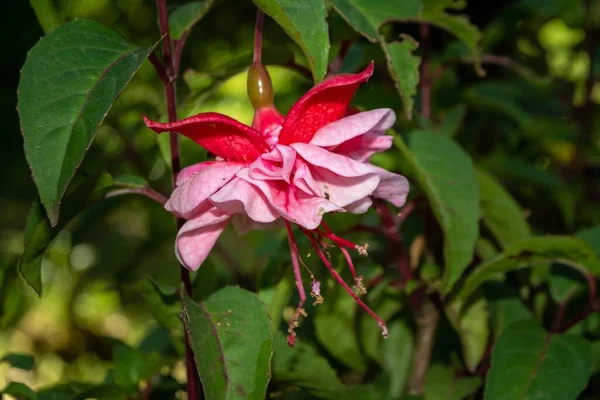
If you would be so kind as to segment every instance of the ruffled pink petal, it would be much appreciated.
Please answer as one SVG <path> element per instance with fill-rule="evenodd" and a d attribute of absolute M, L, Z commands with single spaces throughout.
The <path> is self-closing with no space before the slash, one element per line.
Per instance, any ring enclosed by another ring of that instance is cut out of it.
<path fill-rule="evenodd" d="M 253 179 L 267 180 L 272 179 L 281 179 L 289 183 L 291 174 L 296 158 L 296 152 L 290 146 L 276 145 L 271 152 L 263 155 L 253 162 L 249 167 L 249 176 Z"/>
<path fill-rule="evenodd" d="M 144 121 L 148 127 L 158 133 L 169 131 L 178 132 L 190 138 L 212 153 L 229 161 L 251 162 L 270 149 L 261 133 L 227 116 L 217 113 L 203 113 L 172 123 L 161 123 L 149 120 L 144 116 Z"/>
<path fill-rule="evenodd" d="M 295 173 L 291 184 L 308 195 L 315 196 L 323 196 L 322 191 L 319 186 L 317 181 L 313 178 L 309 165 L 305 161 L 298 157 L 297 156 L 294 168 Z"/>
<path fill-rule="evenodd" d="M 180 186 L 189 180 L 194 174 L 211 165 L 216 163 L 214 161 L 207 161 L 205 162 L 197 163 L 184 168 L 177 174 L 176 181 L 176 186 Z"/>
<path fill-rule="evenodd" d="M 254 221 L 244 214 L 234 214 L 232 218 L 232 223 L 238 234 L 243 235 L 247 233 L 252 230 L 263 230 L 278 229 L 284 226 L 282 217 L 270 223 L 261 223 Z"/>
<path fill-rule="evenodd" d="M 395 113 L 390 109 L 377 109 L 352 115 L 331 123 L 323 127 L 316 132 L 310 143 L 321 147 L 332 148 L 359 136 L 364 135 L 370 132 L 383 132 L 393 126 L 396 120 Z"/>
<path fill-rule="evenodd" d="M 409 182 L 404 176 L 392 173 L 380 167 L 373 166 L 379 174 L 381 178 L 380 184 L 373 193 L 373 197 L 380 198 L 388 201 L 397 207 L 401 207 L 406 201 L 409 190 Z"/>
<path fill-rule="evenodd" d="M 320 225 L 323 215 L 328 212 L 337 211 L 343 211 L 342 208 L 324 198 L 308 195 L 294 186 L 283 181 L 271 180 L 252 180 L 247 174 L 243 174 L 244 170 L 239 172 L 238 177 L 244 179 L 261 190 L 271 205 L 281 216 L 289 221 L 304 227 L 310 230 L 315 229 Z"/>
<path fill-rule="evenodd" d="M 219 209 L 230 214 L 239 213 L 245 214 L 254 221 L 264 223 L 271 223 L 279 217 L 278 213 L 272 208 L 264 194 L 249 182 L 237 177 L 230 182 L 210 197 L 210 201 Z M 248 177 L 247 169 L 243 169 L 238 174 Z"/>
<path fill-rule="evenodd" d="M 336 147 L 332 151 L 338 154 L 340 154 L 361 162 L 368 162 L 373 154 L 387 150 L 392 146 L 393 140 L 393 136 L 386 135 L 382 132 L 370 132 L 364 135 L 356 137 Z"/>
<path fill-rule="evenodd" d="M 199 167 L 185 183 L 175 189 L 165 205 L 165 209 L 187 219 L 196 212 L 199 207 L 214 193 L 229 182 L 242 167 L 242 164 L 229 162 L 216 162 Z"/>
<path fill-rule="evenodd" d="M 324 126 L 345 116 L 350 103 L 358 86 L 369 79 L 373 72 L 373 62 L 363 72 L 356 74 L 340 74 L 332 77 L 315 86 L 296 102 L 287 115 L 283 123 L 283 127 L 279 137 L 279 144 L 289 145 L 293 143 L 309 143 L 316 132 Z"/>
<path fill-rule="evenodd" d="M 365 197 L 352 203 L 344 207 L 347 212 L 355 214 L 362 214 L 368 211 L 372 204 L 372 201 L 370 197 Z"/>
<path fill-rule="evenodd" d="M 369 165 L 355 161 L 347 157 L 332 153 L 320 147 L 309 144 L 298 143 L 291 145 L 308 164 L 313 178 L 319 189 L 318 195 L 325 198 L 341 207 L 348 205 L 372 194 L 379 184 L 380 178 L 378 173 Z"/>
<path fill-rule="evenodd" d="M 181 228 L 178 233 L 176 241 L 176 254 L 179 261 L 187 268 L 193 271 L 197 270 L 205 260 L 227 224 L 230 216 L 212 207 L 202 211 L 194 218 L 186 222 Z"/>

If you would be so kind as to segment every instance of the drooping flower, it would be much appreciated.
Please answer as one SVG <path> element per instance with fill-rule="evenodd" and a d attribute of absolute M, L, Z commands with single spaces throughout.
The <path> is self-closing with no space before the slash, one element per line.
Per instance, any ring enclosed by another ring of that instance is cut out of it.
<path fill-rule="evenodd" d="M 260 63 L 254 63 L 249 72 L 249 94 L 256 111 L 251 128 L 225 115 L 214 113 L 202 113 L 180 121 L 164 124 L 144 119 L 147 126 L 157 132 L 176 131 L 190 138 L 215 155 L 217 160 L 203 162 L 183 169 L 177 176 L 175 189 L 164 208 L 188 221 L 181 227 L 176 240 L 176 254 L 181 263 L 190 270 L 198 270 L 230 220 L 239 232 L 244 233 L 252 229 L 266 228 L 283 222 L 287 230 L 292 263 L 301 301 L 290 324 L 288 343 L 293 345 L 300 316 L 305 315 L 303 308 L 306 296 L 302 283 L 299 252 L 292 232 L 292 224 L 308 237 L 317 255 L 334 277 L 379 324 L 383 334 L 388 335 L 385 323 L 359 299 L 365 291 L 361 277 L 357 276 L 348 249 L 367 255 L 367 245 L 359 246 L 334 234 L 322 220 L 324 213 L 337 212 L 365 213 L 372 204 L 372 198 L 383 198 L 399 208 L 405 202 L 409 187 L 406 179 L 369 163 L 371 155 L 391 148 L 392 138 L 384 133 L 395 123 L 395 113 L 389 109 L 378 109 L 349 115 L 348 108 L 358 86 L 369 79 L 373 71 L 373 63 L 361 73 L 337 75 L 317 85 L 298 100 L 284 118 L 274 107 L 268 72 Z M 331 265 L 326 248 L 331 243 L 338 247 L 343 254 L 354 278 L 354 292 L 343 280 Z M 322 303 L 320 284 L 311 273 L 313 298 Z"/>

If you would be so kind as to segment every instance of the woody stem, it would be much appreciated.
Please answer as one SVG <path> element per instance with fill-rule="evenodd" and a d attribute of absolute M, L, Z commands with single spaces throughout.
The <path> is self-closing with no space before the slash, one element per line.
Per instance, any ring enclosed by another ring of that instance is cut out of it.
<path fill-rule="evenodd" d="M 162 69 L 156 68 L 164 87 L 167 106 L 168 122 L 174 122 L 177 120 L 177 107 L 175 91 L 175 82 L 178 72 L 175 67 L 176 61 L 173 57 L 172 50 L 166 0 L 156 0 L 160 31 L 163 36 L 163 52 Z M 190 344 L 189 335 L 184 328 L 185 334 L 186 364 L 187 380 L 187 396 L 191 399 L 199 399 L 198 381 L 194 357 Z M 170 148 L 172 171 L 172 185 L 175 185 L 176 178 L 180 171 L 179 139 L 176 132 L 170 132 Z M 182 265 L 180 265 L 181 280 L 187 294 L 191 297 L 191 281 L 189 271 Z M 182 226 L 184 221 L 178 218 L 176 220 L 178 228 Z"/>

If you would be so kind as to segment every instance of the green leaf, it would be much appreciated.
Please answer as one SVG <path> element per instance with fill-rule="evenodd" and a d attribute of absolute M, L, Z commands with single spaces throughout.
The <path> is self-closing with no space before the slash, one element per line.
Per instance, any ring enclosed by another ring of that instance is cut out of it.
<path fill-rule="evenodd" d="M 25 384 L 18 382 L 10 382 L 0 393 L 1 394 L 5 394 L 13 396 L 20 399 L 35 400 L 38 398 L 35 392 Z"/>
<path fill-rule="evenodd" d="M 551 267 L 550 275 L 548 280 L 549 292 L 555 302 L 559 303 L 563 303 L 567 301 L 579 291 L 583 291 L 586 287 L 586 280 L 580 272 L 574 269 L 559 263 L 554 263 Z"/>
<path fill-rule="evenodd" d="M 466 377 L 458 379 L 453 370 L 449 367 L 438 364 L 431 365 L 427 373 L 425 387 L 425 398 L 428 400 L 460 400 L 473 393 L 478 389 L 481 384 L 480 379 L 476 377 Z"/>
<path fill-rule="evenodd" d="M 305 0 L 301 1 L 291 0 L 253 0 L 258 8 L 275 20 L 298 45 L 304 52 L 316 83 L 323 80 L 327 72 L 329 51 L 330 47 L 327 22 L 326 20 L 327 14 L 324 0 Z"/>
<path fill-rule="evenodd" d="M 189 30 L 206 15 L 216 1 L 217 0 L 206 0 L 204 1 L 194 1 L 178 6 L 169 16 L 169 25 L 171 38 L 178 40 Z"/>
<path fill-rule="evenodd" d="M 372 317 L 366 313 L 360 313 L 360 336 L 361 344 L 366 355 L 380 364 L 384 362 L 384 346 L 388 341 L 381 336 L 381 330 L 378 325 L 373 323 Z M 378 296 L 375 290 L 369 292 L 368 298 L 368 302 L 375 313 L 381 317 L 385 321 L 389 320 L 402 309 L 403 305 L 398 292 L 396 291 L 387 290 Z M 381 282 L 381 288 L 385 288 L 385 283 Z"/>
<path fill-rule="evenodd" d="M 491 368 L 488 374 L 484 396 L 484 400 L 511 399 L 531 399 L 564 400 L 576 399 L 588 382 L 592 368 L 591 346 L 582 338 L 571 335 L 552 335 L 530 320 L 512 324 L 501 336 L 492 352 Z"/>
<path fill-rule="evenodd" d="M 158 373 L 163 365 L 164 361 L 162 355 L 155 353 L 145 354 L 138 350 L 125 345 L 120 344 L 113 348 L 114 379 L 117 384 L 126 388 L 130 388 L 137 389 L 139 382 L 152 376 Z"/>
<path fill-rule="evenodd" d="M 596 252 L 597 256 L 600 257 L 600 225 L 588 229 L 582 230 L 576 233 L 576 236 L 582 239 L 588 243 Z"/>
<path fill-rule="evenodd" d="M 430 204 L 444 234 L 444 250 L 445 268 L 443 282 L 444 289 L 447 293 L 460 277 L 473 258 L 474 249 L 478 234 L 478 214 L 479 196 L 476 175 L 470 157 L 452 140 L 444 136 L 426 131 L 414 131 L 409 136 L 409 148 L 397 134 L 394 140 L 395 144 L 410 165 L 416 182 L 428 197 Z"/>
<path fill-rule="evenodd" d="M 40 24 L 45 34 L 50 33 L 54 28 L 62 22 L 59 17 L 55 6 L 53 0 L 30 0 L 30 4 L 33 9 Z"/>
<path fill-rule="evenodd" d="M 477 176 L 479 187 L 481 209 L 485 226 L 490 230 L 498 242 L 504 247 L 512 243 L 531 237 L 531 230 L 523 215 L 519 205 L 514 199 L 493 177 L 482 171 L 478 171 Z"/>
<path fill-rule="evenodd" d="M 388 70 L 394 81 L 399 94 L 402 99 L 406 117 L 411 120 L 414 103 L 414 97 L 417 92 L 417 88 L 419 81 L 419 72 L 420 58 L 412 53 L 418 48 L 418 43 L 411 37 L 407 35 L 402 35 L 403 41 L 386 44 L 382 42 L 382 47 L 386 55 Z"/>
<path fill-rule="evenodd" d="M 454 137 L 459 131 L 467 111 L 467 107 L 463 102 L 457 105 L 446 111 L 443 117 L 443 122 L 435 128 L 439 131 L 439 132 L 449 137 Z"/>
<path fill-rule="evenodd" d="M 472 274 L 468 276 L 456 296 L 458 300 L 464 300 L 478 287 L 487 280 L 497 275 L 537 263 L 546 262 L 559 262 L 584 272 L 589 272 L 597 276 L 600 275 L 600 262 L 597 258 L 594 250 L 579 238 L 567 236 L 546 236 L 544 237 L 534 237 L 507 246 L 504 252 L 477 267 Z"/>
<path fill-rule="evenodd" d="M 485 297 L 480 296 L 465 305 L 454 302 L 450 303 L 446 309 L 446 314 L 449 320 L 457 332 L 462 346 L 464 360 L 469 371 L 474 372 L 484 356 L 486 351 L 490 334 L 490 330 L 488 325 L 490 316 L 488 305 Z"/>
<path fill-rule="evenodd" d="M 129 296 L 134 296 L 137 302 L 143 303 L 159 325 L 168 329 L 176 329 L 181 326 L 181 322 L 179 315 L 181 308 L 178 295 L 174 294 L 170 296 L 161 293 L 155 282 L 149 277 L 147 277 L 132 284 L 124 286 Z"/>
<path fill-rule="evenodd" d="M 113 179 L 105 173 L 96 179 L 90 179 L 79 174 L 74 179 L 63 202 L 65 211 L 56 225 L 52 228 L 39 200 L 34 201 L 27 220 L 24 238 L 24 250 L 20 260 L 19 269 L 22 275 L 29 285 L 41 296 L 42 291 L 41 272 L 41 263 L 46 250 L 53 240 L 68 222 L 92 203 L 102 198 L 113 184 Z"/>
<path fill-rule="evenodd" d="M 33 356 L 27 354 L 9 353 L 0 359 L 0 363 L 5 362 L 12 366 L 12 367 L 17 368 L 28 371 L 33 369 L 34 365 L 34 360 Z"/>
<path fill-rule="evenodd" d="M 488 282 L 482 286 L 490 309 L 492 331 L 497 339 L 501 333 L 509 326 L 515 322 L 532 319 L 533 315 L 529 309 L 525 306 L 519 297 L 517 292 L 513 288 L 506 284 L 501 282 Z"/>
<path fill-rule="evenodd" d="M 316 397 L 326 399 L 341 399 L 346 391 L 346 387 L 342 384 L 337 375 L 335 370 L 330 366 L 326 359 L 317 354 L 315 350 L 309 345 L 300 340 L 298 340 L 293 348 L 289 347 L 285 338 L 281 333 L 276 333 L 274 338 L 273 373 L 273 382 L 278 383 L 287 384 L 296 386 L 305 390 Z"/>
<path fill-rule="evenodd" d="M 356 303 L 352 297 L 343 290 L 340 285 L 336 285 L 333 290 L 324 294 L 325 302 L 316 307 L 316 314 L 314 320 L 315 330 L 316 336 L 320 343 L 337 359 L 346 365 L 359 371 L 365 371 L 366 367 L 366 361 L 361 352 L 357 336 L 355 331 Z M 370 322 L 376 325 L 375 321 Z"/>
<path fill-rule="evenodd" d="M 414 102 L 414 98 L 419 80 L 419 71 L 420 57 L 413 55 L 413 51 L 418 47 L 418 43 L 411 37 L 407 35 L 401 35 L 401 41 L 387 44 L 378 29 L 384 24 L 393 21 L 400 21 L 418 17 L 421 7 L 420 0 L 329 0 L 336 10 L 356 31 L 374 43 L 379 42 L 386 56 L 388 69 L 390 74 L 394 80 L 395 85 L 402 100 L 407 119 L 411 119 Z"/>
<path fill-rule="evenodd" d="M 114 178 L 114 182 L 115 186 L 137 189 L 135 188 L 143 188 L 148 186 L 148 181 L 144 178 L 134 175 L 128 174 L 124 174 Z"/>
<path fill-rule="evenodd" d="M 460 15 L 452 14 L 445 11 L 446 8 L 459 9 L 465 7 L 467 2 L 460 0 L 422 0 L 423 8 L 420 18 L 420 20 L 430 23 L 449 32 L 455 36 L 472 52 L 475 63 L 475 67 L 478 74 L 483 75 L 484 71 L 481 68 L 481 50 L 479 45 L 482 38 L 482 34 L 478 27 L 472 24 L 466 16 Z"/>
<path fill-rule="evenodd" d="M 251 399 L 264 399 L 270 376 L 270 367 L 272 352 L 272 338 L 269 328 L 270 320 L 265 306 L 255 294 L 236 287 L 226 287 L 209 296 L 205 301 L 197 303 L 184 295 L 184 322 L 190 334 L 190 344 L 194 352 L 198 371 L 202 381 L 206 398 Z"/>
<path fill-rule="evenodd" d="M 105 117 L 113 103 L 154 47 L 141 48 L 131 45 L 114 31 L 96 22 L 83 20 L 76 20 L 60 26 L 38 42 L 29 53 L 22 70 L 18 91 L 18 106 L 26 156 L 43 205 L 52 224 L 57 225 L 61 200 L 67 188 L 91 143 L 96 129 Z"/>
<path fill-rule="evenodd" d="M 412 331 L 405 321 L 401 320 L 393 321 L 389 326 L 389 336 L 383 343 L 383 358 L 384 362 L 383 369 L 388 373 L 390 377 L 389 398 L 400 398 L 404 392 L 406 380 L 411 370 L 414 348 L 414 340 Z"/>

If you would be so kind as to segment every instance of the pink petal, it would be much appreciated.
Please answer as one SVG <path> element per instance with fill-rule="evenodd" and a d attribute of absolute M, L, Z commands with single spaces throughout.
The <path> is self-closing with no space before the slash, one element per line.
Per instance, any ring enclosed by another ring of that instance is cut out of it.
<path fill-rule="evenodd" d="M 197 163 L 184 168 L 177 174 L 176 181 L 176 186 L 180 186 L 189 180 L 194 174 L 207 167 L 215 163 L 214 161 L 207 161 L 205 162 Z"/>
<path fill-rule="evenodd" d="M 305 194 L 310 195 L 323 197 L 322 192 L 317 182 L 312 175 L 309 165 L 303 160 L 298 156 L 295 163 L 294 170 L 295 171 L 292 183 L 295 187 L 303 191 Z"/>
<path fill-rule="evenodd" d="M 357 161 L 364 162 L 368 162 L 373 154 L 387 150 L 392 146 L 393 140 L 393 136 L 386 135 L 382 132 L 369 132 L 367 134 L 353 138 L 348 141 L 341 144 L 332 151 L 338 154 L 344 155 Z"/>
<path fill-rule="evenodd" d="M 286 145 L 294 143 L 309 143 L 316 132 L 324 126 L 345 116 L 348 107 L 358 86 L 369 79 L 373 72 L 373 62 L 364 71 L 358 74 L 340 74 L 324 81 L 314 87 L 298 100 L 290 110 L 283 123 L 283 127 L 279 137 L 279 143 Z"/>
<path fill-rule="evenodd" d="M 380 179 L 379 175 L 371 165 L 355 161 L 347 157 L 330 152 L 320 147 L 309 144 L 297 143 L 292 146 L 307 163 L 311 172 L 312 177 L 317 184 L 319 190 L 318 195 L 326 198 L 336 205 L 343 207 L 372 194 L 379 184 Z"/>
<path fill-rule="evenodd" d="M 197 168 L 196 172 L 184 183 L 176 188 L 165 205 L 165 209 L 178 215 L 184 218 L 189 218 L 190 215 L 195 213 L 197 209 L 211 195 L 228 183 L 242 167 L 241 163 L 221 162 L 216 162 Z"/>
<path fill-rule="evenodd" d="M 321 147 L 328 147 L 337 146 L 354 138 L 372 132 L 383 132 L 393 126 L 396 120 L 395 113 L 390 109 L 377 109 L 352 115 L 331 123 L 323 127 L 316 132 L 310 143 Z"/>
<path fill-rule="evenodd" d="M 289 221 L 302 226 L 310 230 L 315 229 L 320 225 L 323 215 L 328 212 L 335 211 L 344 211 L 340 207 L 324 198 L 308 195 L 294 186 L 283 181 L 269 180 L 253 180 L 247 175 L 243 174 L 243 170 L 237 175 L 241 178 L 247 180 L 259 189 L 265 196 L 271 205 L 281 216 Z"/>
<path fill-rule="evenodd" d="M 235 178 L 217 192 L 210 196 L 210 200 L 217 208 L 230 214 L 241 213 L 248 215 L 248 217 L 257 222 L 268 223 L 272 222 L 280 216 L 277 213 L 270 205 L 263 193 L 254 186 L 245 180 L 239 178 Z M 239 171 L 241 175 L 248 176 L 247 169 Z"/>
<path fill-rule="evenodd" d="M 231 215 L 223 213 L 213 207 L 205 210 L 196 217 L 186 222 L 179 231 L 176 241 L 176 255 L 182 265 L 191 270 L 195 271 L 199 268 L 206 258 L 226 226 Z"/>
<path fill-rule="evenodd" d="M 385 199 L 397 207 L 402 206 L 406 201 L 409 190 L 409 182 L 404 176 L 392 173 L 380 167 L 373 166 L 379 174 L 381 178 L 381 182 L 377 188 L 373 193 L 373 197 Z"/>
<path fill-rule="evenodd" d="M 347 212 L 355 214 L 362 214 L 368 211 L 372 204 L 372 201 L 370 197 L 365 197 L 344 207 Z"/>
<path fill-rule="evenodd" d="M 269 146 L 265 142 L 263 136 L 257 131 L 227 116 L 216 113 L 202 113 L 182 120 L 171 123 L 160 123 L 152 121 L 144 117 L 144 121 L 148 127 L 158 133 L 169 131 L 176 131 L 190 138 L 212 153 L 229 161 L 252 162 L 263 153 L 269 150 Z"/>
<path fill-rule="evenodd" d="M 281 179 L 287 182 L 289 182 L 296 158 L 296 152 L 290 146 L 276 145 L 271 152 L 263 155 L 253 162 L 249 168 L 249 174 L 252 179 L 268 180 L 269 179 Z"/>

